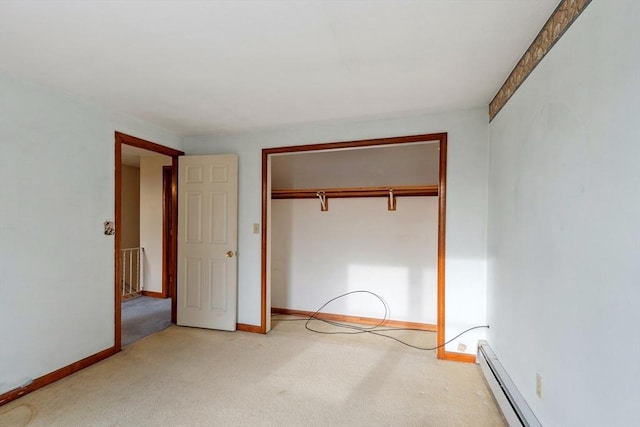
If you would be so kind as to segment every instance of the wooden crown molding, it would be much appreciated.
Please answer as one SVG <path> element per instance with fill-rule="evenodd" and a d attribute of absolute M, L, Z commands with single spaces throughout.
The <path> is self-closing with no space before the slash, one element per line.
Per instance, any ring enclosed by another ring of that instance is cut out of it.
<path fill-rule="evenodd" d="M 491 121 L 508 101 L 543 58 L 582 12 L 589 4 L 592 0 L 562 0 L 552 14 L 527 50 L 518 62 L 489 105 L 489 120 Z"/>

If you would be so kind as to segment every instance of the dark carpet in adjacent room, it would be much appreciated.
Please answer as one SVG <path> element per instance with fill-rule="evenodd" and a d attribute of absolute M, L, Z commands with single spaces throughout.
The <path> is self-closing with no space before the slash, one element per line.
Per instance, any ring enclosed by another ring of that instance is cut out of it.
<path fill-rule="evenodd" d="M 171 325 L 171 298 L 163 299 L 141 296 L 122 302 L 121 322 L 122 328 L 122 346 L 125 346 L 147 336 L 163 330 Z"/>

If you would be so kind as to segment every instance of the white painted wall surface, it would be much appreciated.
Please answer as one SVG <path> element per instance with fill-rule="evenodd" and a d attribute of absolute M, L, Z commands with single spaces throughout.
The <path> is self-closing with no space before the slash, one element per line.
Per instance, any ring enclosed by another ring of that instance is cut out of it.
<path fill-rule="evenodd" d="M 621 426 L 640 425 L 640 365 L 636 362 L 640 351 L 640 131 L 640 2 L 594 0 L 533 72 L 490 125 L 489 269 L 488 306 L 490 344 L 544 426 Z M 536 372 L 542 376 L 542 399 L 536 396 Z"/>
<path fill-rule="evenodd" d="M 188 154 L 212 154 L 235 153 L 239 155 L 239 233 L 238 322 L 253 325 L 260 325 L 260 235 L 252 233 L 252 224 L 261 222 L 261 148 L 376 138 L 448 131 L 448 160 L 446 298 L 446 337 L 452 337 L 467 327 L 486 323 L 486 244 L 487 162 L 488 139 L 486 107 L 462 111 L 379 120 L 314 124 L 300 127 L 239 134 L 185 137 L 185 147 Z M 476 330 L 451 343 L 446 349 L 456 351 L 457 343 L 464 342 L 467 346 L 467 352 L 473 353 L 478 339 L 486 337 L 484 330 Z"/>
<path fill-rule="evenodd" d="M 172 159 L 167 156 L 148 156 L 140 158 L 140 244 L 144 249 L 144 290 L 154 292 L 162 292 L 163 236 L 163 166 L 171 165 Z"/>
<path fill-rule="evenodd" d="M 122 182 L 121 205 L 122 215 L 121 220 L 122 222 L 120 230 L 121 234 L 121 245 L 123 249 L 130 248 L 135 248 L 140 246 L 140 169 L 132 166 L 122 165 L 121 174 L 122 172 Z"/>
<path fill-rule="evenodd" d="M 319 200 L 295 199 L 272 200 L 272 306 L 280 308 L 314 311 L 327 301 L 339 295 L 356 290 L 367 290 L 380 295 L 389 307 L 388 319 L 433 324 L 437 324 L 437 235 L 438 197 L 406 197 L 397 199 L 397 211 L 387 211 L 387 198 L 329 199 L 329 211 L 321 212 Z M 384 306 L 375 297 L 364 294 L 355 294 L 338 300 L 324 308 L 323 312 L 366 317 L 383 318 L 385 314 Z"/>
<path fill-rule="evenodd" d="M 0 393 L 14 389 L 36 378 L 114 345 L 114 237 L 103 235 L 103 221 L 114 219 L 114 134 L 116 130 L 180 149 L 182 145 L 180 137 L 135 119 L 101 110 L 40 86 L 0 73 Z"/>

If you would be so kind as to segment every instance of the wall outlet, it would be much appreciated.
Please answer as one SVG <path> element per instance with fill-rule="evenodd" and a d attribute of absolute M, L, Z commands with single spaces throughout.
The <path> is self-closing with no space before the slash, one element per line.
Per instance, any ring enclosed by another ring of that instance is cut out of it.
<path fill-rule="evenodd" d="M 260 224 L 258 223 L 254 223 L 253 226 L 253 233 L 255 234 L 259 234 L 260 232 Z"/>
<path fill-rule="evenodd" d="M 536 393 L 538 397 L 538 398 L 542 398 L 542 376 L 541 378 L 540 374 L 536 373 Z"/>

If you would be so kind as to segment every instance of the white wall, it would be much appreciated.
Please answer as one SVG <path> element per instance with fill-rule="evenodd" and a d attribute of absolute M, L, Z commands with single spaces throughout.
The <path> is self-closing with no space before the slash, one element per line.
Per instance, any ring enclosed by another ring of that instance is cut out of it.
<path fill-rule="evenodd" d="M 319 200 L 303 199 L 272 200 L 272 306 L 280 308 L 314 311 L 327 301 L 344 293 L 357 290 L 368 290 L 381 296 L 389 306 L 389 319 L 432 324 L 437 324 L 437 241 L 438 197 L 399 197 L 397 201 L 397 211 L 387 211 L 387 198 L 329 199 L 329 211 L 321 212 Z M 338 300 L 325 308 L 323 312 L 378 318 L 384 318 L 385 307 L 371 295 L 356 294 Z"/>
<path fill-rule="evenodd" d="M 181 140 L 176 136 L 132 118 L 103 111 L 42 87 L 0 73 L 0 393 L 13 389 L 29 381 L 114 345 L 114 238 L 103 234 L 103 221 L 114 219 L 114 131 L 119 131 L 181 149 Z"/>
<path fill-rule="evenodd" d="M 544 426 L 617 426 L 640 425 L 640 366 L 637 361 L 640 350 L 640 143 L 640 2 L 594 0 L 533 72 L 490 125 L 489 258 L 488 315 L 491 326 L 489 343 Z M 535 394 L 535 373 L 543 378 L 542 399 Z"/>
<path fill-rule="evenodd" d="M 446 336 L 451 337 L 467 327 L 486 323 L 486 225 L 487 181 L 487 108 L 372 121 L 324 123 L 293 128 L 238 134 L 192 137 L 185 138 L 185 147 L 188 154 L 212 154 L 235 153 L 239 155 L 239 266 L 238 323 L 260 325 L 260 234 L 252 234 L 252 224 L 261 222 L 261 148 L 387 137 L 448 131 L 448 160 L 446 298 Z M 477 330 L 451 343 L 446 349 L 456 351 L 457 343 L 463 342 L 468 346 L 467 351 L 474 352 L 477 339 L 486 337 L 484 330 Z"/>
<path fill-rule="evenodd" d="M 147 156 L 140 158 L 140 246 L 144 248 L 144 290 L 152 292 L 162 292 L 163 242 L 163 166 L 171 165 L 172 159 L 168 156 Z"/>

